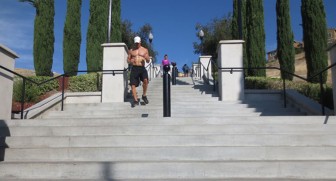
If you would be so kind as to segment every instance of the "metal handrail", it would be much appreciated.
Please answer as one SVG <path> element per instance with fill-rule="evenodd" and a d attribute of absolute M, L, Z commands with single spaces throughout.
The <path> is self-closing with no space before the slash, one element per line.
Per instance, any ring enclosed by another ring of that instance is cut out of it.
<path fill-rule="evenodd" d="M 67 72 L 61 75 L 57 76 L 45 81 L 39 82 L 37 82 L 28 78 L 9 69 L 0 65 L 0 68 L 19 77 L 23 79 L 23 84 L 21 96 L 21 108 L 20 112 L 21 112 L 20 118 L 23 119 L 24 117 L 23 112 L 24 114 L 24 103 L 26 88 L 26 81 L 28 81 L 38 86 L 40 86 L 51 81 L 60 78 L 58 77 L 62 77 L 63 78 L 62 83 L 62 94 L 61 111 L 63 111 L 64 105 L 64 80 L 66 76 L 67 78 L 69 74 L 76 73 L 80 73 L 87 72 L 85 73 L 100 72 L 111 72 L 114 77 L 116 73 L 120 72 L 124 72 L 129 70 L 129 68 L 121 69 L 102 70 L 81 70 L 77 71 Z"/>
<path fill-rule="evenodd" d="M 322 115 L 325 115 L 324 96 L 324 89 L 323 85 L 322 74 L 326 71 L 336 66 L 336 63 L 333 64 L 320 71 L 312 76 L 308 78 L 305 78 L 301 76 L 295 74 L 281 68 L 275 67 L 251 67 L 247 68 L 243 67 L 218 67 L 218 65 L 214 63 L 215 66 L 220 70 L 229 70 L 231 74 L 232 74 L 234 70 L 240 70 L 259 69 L 275 69 L 284 72 L 288 74 L 296 77 L 300 79 L 304 80 L 308 82 L 313 78 L 317 76 L 320 76 L 320 91 L 321 93 L 320 98 L 322 113 Z M 286 79 L 282 79 L 283 81 L 283 87 L 284 103 L 285 108 L 286 106 L 286 82 L 285 84 Z"/>

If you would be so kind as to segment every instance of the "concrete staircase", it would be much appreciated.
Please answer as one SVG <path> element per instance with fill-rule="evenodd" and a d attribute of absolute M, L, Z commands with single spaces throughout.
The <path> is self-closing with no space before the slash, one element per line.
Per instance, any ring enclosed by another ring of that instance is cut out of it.
<path fill-rule="evenodd" d="M 254 92 L 247 92 L 245 102 L 219 102 L 217 95 L 212 93 L 211 87 L 207 87 L 197 80 L 189 78 L 179 78 L 176 86 L 172 86 L 172 118 L 163 118 L 162 97 L 162 79 L 155 79 L 150 82 L 148 97 L 150 104 L 131 108 L 130 102 L 105 104 L 66 104 L 64 112 L 56 111 L 48 112 L 39 119 L 25 120 L 0 120 L 0 161 L 0 180 L 78 180 L 82 179 L 93 180 L 244 180 L 252 181 L 263 180 L 336 180 L 336 154 L 336 121 L 335 117 L 311 116 L 305 116 L 294 107 L 283 108 L 281 95 L 276 92 L 261 95 Z M 139 87 L 139 98 L 142 93 Z"/>

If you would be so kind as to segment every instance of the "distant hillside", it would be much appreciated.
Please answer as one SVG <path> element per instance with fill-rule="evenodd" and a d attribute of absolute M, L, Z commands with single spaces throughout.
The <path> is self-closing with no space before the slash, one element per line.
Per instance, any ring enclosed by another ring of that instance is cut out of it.
<path fill-rule="evenodd" d="M 307 77 L 307 72 L 305 55 L 304 53 L 300 53 L 295 56 L 295 74 L 301 76 L 305 78 Z M 273 77 L 280 78 L 280 71 L 278 70 L 267 70 L 266 73 L 267 77 Z M 279 67 L 279 63 L 276 59 L 276 61 L 272 61 L 267 63 L 266 66 Z M 328 71 L 328 76 L 327 83 L 330 84 L 331 84 L 331 70 Z M 302 81 L 302 80 L 298 78 L 294 78 L 294 81 Z M 328 60 L 328 65 L 330 65 L 330 57 Z"/>
<path fill-rule="evenodd" d="M 15 72 L 26 77 L 29 76 L 35 76 L 35 71 L 33 70 L 24 69 L 20 68 L 15 68 L 14 72 Z"/>
<path fill-rule="evenodd" d="M 15 72 L 26 77 L 29 76 L 35 76 L 35 71 L 33 70 L 19 68 L 15 68 L 14 72 Z M 61 74 L 54 72 L 53 71 L 54 75 L 55 76 L 61 75 Z"/>

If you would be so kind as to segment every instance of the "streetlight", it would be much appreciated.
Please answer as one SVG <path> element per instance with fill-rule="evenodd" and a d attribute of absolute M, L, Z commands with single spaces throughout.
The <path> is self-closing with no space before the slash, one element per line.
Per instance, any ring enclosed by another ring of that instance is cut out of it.
<path fill-rule="evenodd" d="M 238 0 L 238 20 L 239 38 L 241 40 L 243 39 L 242 26 L 242 1 L 240 0 Z"/>
<path fill-rule="evenodd" d="M 199 37 L 201 41 L 201 55 L 203 55 L 203 41 L 204 33 L 202 29 L 201 29 L 198 34 Z"/>
<path fill-rule="evenodd" d="M 151 44 L 154 37 L 152 33 L 150 31 L 149 36 L 149 40 L 150 44 Z"/>
<path fill-rule="evenodd" d="M 111 41 L 110 37 L 111 33 L 111 28 L 112 24 L 111 26 L 112 12 L 112 0 L 110 0 L 109 3 L 109 17 L 108 22 L 109 20 L 108 25 L 108 43 L 112 42 Z"/>
<path fill-rule="evenodd" d="M 150 32 L 148 36 L 149 37 L 150 47 L 152 50 L 152 42 L 154 37 L 152 33 Z M 155 74 L 154 67 L 155 69 L 153 61 L 153 56 L 152 59 L 152 71 L 151 69 L 152 73 L 151 77 L 154 77 Z"/>
<path fill-rule="evenodd" d="M 204 33 L 202 29 L 201 29 L 198 34 L 199 37 L 201 41 L 201 57 L 203 54 L 203 41 Z M 199 64 L 199 73 L 200 79 L 202 79 L 201 72 L 201 61 Z"/>

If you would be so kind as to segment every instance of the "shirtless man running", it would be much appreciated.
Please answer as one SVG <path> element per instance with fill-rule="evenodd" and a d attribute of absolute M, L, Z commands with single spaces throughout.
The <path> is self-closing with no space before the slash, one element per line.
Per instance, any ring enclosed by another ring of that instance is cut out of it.
<path fill-rule="evenodd" d="M 129 50 L 128 55 L 128 63 L 132 64 L 133 65 L 130 76 L 130 83 L 132 90 L 133 97 L 134 99 L 133 106 L 138 105 L 139 105 L 139 101 L 137 96 L 136 87 L 138 87 L 140 82 L 140 79 L 143 83 L 143 93 L 142 98 L 145 103 L 148 104 L 149 102 L 146 95 L 148 83 L 148 76 L 147 71 L 145 68 L 145 60 L 148 64 L 150 61 L 150 57 L 147 49 L 141 46 L 141 38 L 137 36 L 134 39 L 134 44 L 133 48 Z"/>

